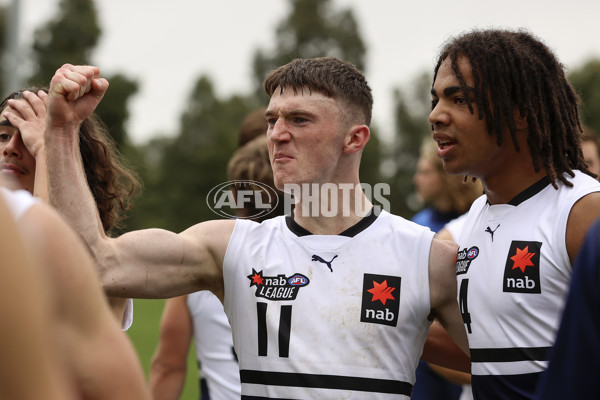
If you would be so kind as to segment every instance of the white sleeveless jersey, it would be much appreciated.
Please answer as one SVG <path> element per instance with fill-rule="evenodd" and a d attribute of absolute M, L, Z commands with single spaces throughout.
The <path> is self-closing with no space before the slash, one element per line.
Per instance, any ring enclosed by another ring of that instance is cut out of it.
<path fill-rule="evenodd" d="M 187 296 L 187 305 L 193 324 L 194 341 L 197 360 L 200 364 L 199 373 L 202 378 L 206 380 L 211 400 L 230 400 L 239 399 L 241 391 L 240 385 L 239 368 L 234 350 L 231 329 L 220 300 L 211 291 L 201 291 L 192 293 Z"/>
<path fill-rule="evenodd" d="M 4 188 L 0 187 L 0 191 L 13 217 L 17 220 L 34 204 L 39 201 L 34 197 L 27 191 L 23 190 L 11 190 Z"/>
<path fill-rule="evenodd" d="M 240 364 L 243 398 L 312 399 L 400 399 L 409 397 L 415 378 L 415 369 L 419 360 L 430 323 L 427 319 L 430 309 L 428 261 L 433 235 L 429 229 L 383 211 L 379 216 L 370 215 L 340 235 L 313 235 L 295 223 L 291 217 L 276 217 L 260 224 L 245 220 L 237 220 L 224 260 L 225 310 L 232 324 L 234 341 Z"/>
<path fill-rule="evenodd" d="M 584 195 L 600 190 L 600 183 L 577 170 L 575 178 L 568 177 L 575 187 L 569 187 L 557 181 L 558 190 L 554 189 L 546 177 L 520 194 L 509 204 L 490 205 L 484 195 L 473 203 L 458 240 L 459 248 L 457 263 L 458 299 L 471 349 L 473 388 L 476 393 L 476 375 L 494 376 L 528 374 L 533 378 L 547 367 L 547 353 L 554 342 L 569 285 L 572 269 L 566 246 L 565 237 L 567 220 L 573 204 Z"/>

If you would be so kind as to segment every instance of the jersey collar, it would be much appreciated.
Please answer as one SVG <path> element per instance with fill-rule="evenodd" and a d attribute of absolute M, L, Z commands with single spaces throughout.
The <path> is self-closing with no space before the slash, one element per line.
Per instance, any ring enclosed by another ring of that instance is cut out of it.
<path fill-rule="evenodd" d="M 359 222 L 340 233 L 339 236 L 353 237 L 368 228 L 377 218 L 380 212 L 374 212 L 375 208 L 374 206 L 367 216 L 363 217 Z M 300 237 L 304 236 L 313 235 L 310 231 L 301 226 L 294 220 L 293 215 L 293 209 L 291 214 L 286 216 L 285 219 L 287 227 L 289 228 L 291 232 Z"/>

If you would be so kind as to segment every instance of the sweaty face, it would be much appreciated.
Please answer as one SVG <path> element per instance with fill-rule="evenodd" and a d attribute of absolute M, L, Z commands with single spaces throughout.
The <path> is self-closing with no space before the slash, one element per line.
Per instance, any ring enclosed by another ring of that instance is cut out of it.
<path fill-rule="evenodd" d="M 33 193 L 35 174 L 35 160 L 27 149 L 22 140 L 21 135 L 17 129 L 12 126 L 5 116 L 6 110 L 15 113 L 17 112 L 8 106 L 0 115 L 0 173 L 12 180 L 16 179 L 21 188 Z"/>
<path fill-rule="evenodd" d="M 494 173 L 503 158 L 501 147 L 497 145 L 495 135 L 488 134 L 484 119 L 479 119 L 474 94 L 470 89 L 474 88 L 474 82 L 470 63 L 467 58 L 462 57 L 457 60 L 459 68 L 468 88 L 466 94 L 461 88 L 460 84 L 451 67 L 451 62 L 448 58 L 441 64 L 435 81 L 432 87 L 432 109 L 429 118 L 433 131 L 433 138 L 438 144 L 438 155 L 443 161 L 445 170 L 452 174 L 463 174 L 483 179 L 487 176 Z M 474 112 L 470 111 L 466 100 L 469 96 Z"/>
<path fill-rule="evenodd" d="M 339 170 L 338 162 L 342 153 L 343 143 L 343 124 L 340 117 L 340 110 L 335 100 L 318 93 L 296 92 L 288 88 L 281 93 L 278 87 L 271 98 L 266 112 L 266 116 L 268 125 L 267 138 L 270 159 L 273 169 L 275 186 L 282 191 L 285 184 L 320 183 L 336 183 Z"/>

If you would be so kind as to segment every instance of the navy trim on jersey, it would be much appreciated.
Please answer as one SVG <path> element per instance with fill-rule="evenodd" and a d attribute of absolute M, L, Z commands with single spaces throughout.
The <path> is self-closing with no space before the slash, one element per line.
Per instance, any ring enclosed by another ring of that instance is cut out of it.
<path fill-rule="evenodd" d="M 240 399 L 243 400 L 293 400 L 295 399 L 283 398 L 264 397 L 262 396 L 252 396 L 242 395 Z"/>
<path fill-rule="evenodd" d="M 541 361 L 548 361 L 549 357 L 549 351 L 552 347 L 535 347 L 533 348 L 488 348 L 470 349 L 471 361 L 474 362 L 505 362 L 528 361 L 532 360 Z"/>
<path fill-rule="evenodd" d="M 508 204 L 510 205 L 517 206 L 523 202 L 534 196 L 538 193 L 542 191 L 545 187 L 551 184 L 549 176 L 544 176 L 544 177 L 520 193 L 511 200 Z"/>
<path fill-rule="evenodd" d="M 551 184 L 550 178 L 547 176 L 545 176 L 535 183 L 518 194 L 512 199 L 506 204 L 508 204 L 513 206 L 517 206 L 530 198 L 531 198 L 540 192 L 546 187 Z M 488 199 L 486 203 L 491 204 Z"/>
<path fill-rule="evenodd" d="M 531 400 L 535 392 L 537 385 L 542 373 L 536 373 L 509 375 L 473 375 L 471 379 L 471 387 L 474 400 Z"/>
<path fill-rule="evenodd" d="M 345 230 L 339 234 L 340 236 L 353 237 L 368 228 L 377 218 L 381 210 L 377 210 L 379 211 L 374 213 L 375 207 L 373 207 L 367 216 L 366 216 L 354 225 Z M 300 237 L 305 236 L 312 235 L 312 233 L 298 224 L 294 219 L 294 215 L 292 210 L 292 214 L 285 217 L 285 221 L 287 226 L 291 232 Z"/>
<path fill-rule="evenodd" d="M 407 382 L 391 380 L 347 376 L 312 374 L 298 373 L 276 372 L 249 370 L 240 370 L 240 377 L 243 384 L 251 384 L 313 388 L 328 389 L 350 390 L 377 393 L 384 393 L 399 394 L 407 396 L 411 394 L 413 385 Z"/>

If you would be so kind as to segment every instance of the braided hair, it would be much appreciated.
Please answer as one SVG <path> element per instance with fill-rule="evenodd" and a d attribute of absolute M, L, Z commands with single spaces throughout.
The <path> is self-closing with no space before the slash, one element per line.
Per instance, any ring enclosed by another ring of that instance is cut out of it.
<path fill-rule="evenodd" d="M 503 142 L 502 130 L 507 125 L 516 151 L 521 151 L 517 140 L 514 111 L 518 110 L 521 117 L 526 118 L 528 125 L 527 141 L 536 173 L 542 166 L 546 169 L 553 186 L 557 188 L 556 179 L 571 187 L 572 185 L 563 174 L 567 172 L 572 178 L 576 169 L 593 176 L 588 169 L 581 150 L 580 137 L 582 130 L 578 109 L 580 98 L 566 78 L 564 67 L 550 49 L 538 39 L 524 29 L 515 31 L 492 29 L 488 30 L 474 30 L 451 39 L 443 45 L 434 72 L 434 82 L 442 62 L 448 58 L 463 91 L 467 93 L 467 86 L 457 64 L 460 57 L 466 57 L 471 64 L 474 82 L 474 91 L 479 120 L 485 117 L 488 133 L 496 135 L 498 146 Z M 472 101 L 467 97 L 469 110 L 474 113 Z"/>

